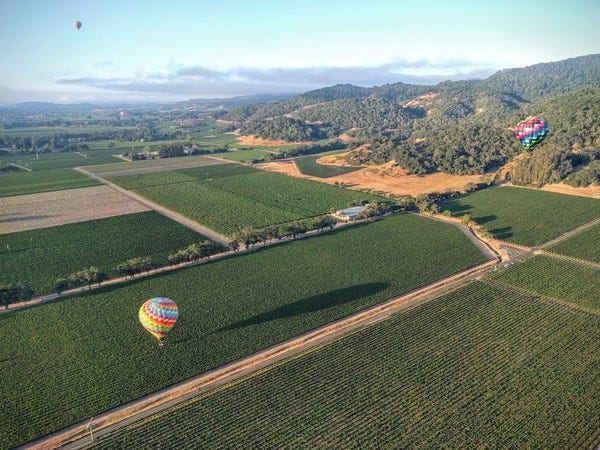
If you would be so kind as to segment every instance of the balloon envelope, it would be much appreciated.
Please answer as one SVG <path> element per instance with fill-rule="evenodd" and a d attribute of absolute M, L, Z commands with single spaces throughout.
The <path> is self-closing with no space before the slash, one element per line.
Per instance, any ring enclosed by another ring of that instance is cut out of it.
<path fill-rule="evenodd" d="M 172 300 L 162 297 L 158 297 L 146 301 L 141 307 L 139 311 L 139 320 L 144 329 L 161 341 L 166 337 L 168 333 L 175 324 L 179 315 L 176 303 Z"/>
<path fill-rule="evenodd" d="M 78 30 L 81 28 L 82 24 L 79 20 L 75 20 L 74 23 L 75 28 Z"/>
<path fill-rule="evenodd" d="M 543 119 L 534 118 L 533 117 L 520 122 L 516 127 L 514 131 L 522 146 L 528 150 L 531 149 L 541 142 L 549 131 L 549 125 L 547 121 Z"/>

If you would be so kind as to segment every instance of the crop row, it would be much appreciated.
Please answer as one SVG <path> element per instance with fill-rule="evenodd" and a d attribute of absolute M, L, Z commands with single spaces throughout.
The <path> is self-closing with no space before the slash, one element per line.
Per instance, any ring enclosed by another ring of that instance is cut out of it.
<path fill-rule="evenodd" d="M 495 238 L 528 246 L 538 245 L 558 236 L 565 232 L 600 216 L 600 200 L 523 188 L 509 187 L 502 187 L 482 190 L 460 198 L 442 203 L 441 208 L 450 210 L 455 216 L 470 215 L 473 220 L 490 231 Z"/>
<path fill-rule="evenodd" d="M 113 178 L 110 180 L 123 187 L 131 189 L 148 198 L 222 233 L 232 234 L 244 227 L 259 228 L 274 224 L 278 224 L 328 213 L 332 209 L 337 209 L 379 199 L 371 195 L 274 173 L 265 172 L 235 164 L 222 165 L 189 169 L 159 174 L 148 174 Z"/>
<path fill-rule="evenodd" d="M 67 300 L 3 314 L 1 318 L 0 339 L 12 343 L 0 349 L 2 377 L 0 392 L 4 407 L 0 410 L 0 447 L 9 447 L 63 427 L 144 395 L 267 347 L 484 261 L 481 252 L 454 226 L 413 215 L 400 215 L 369 224 L 359 225 L 225 259 L 148 278 L 117 287 L 111 286 Z M 149 297 L 166 296 L 178 302 L 180 317 L 164 348 L 158 347 L 155 340 L 139 326 L 137 316 L 140 305 Z"/>
<path fill-rule="evenodd" d="M 598 318 L 572 312 L 551 304 L 541 303 L 527 296 L 475 282 L 466 287 L 263 373 L 100 438 L 96 448 L 161 448 L 177 443 L 177 448 L 433 448 L 590 448 L 600 440 L 600 380 L 595 369 L 600 362 L 600 325 Z"/>
<path fill-rule="evenodd" d="M 547 250 L 551 252 L 597 263 L 600 263 L 600 223 L 584 231 L 573 236 L 568 239 L 549 248 Z"/>
<path fill-rule="evenodd" d="M 592 267 L 547 256 L 539 255 L 521 262 L 490 276 L 491 279 L 508 285 L 523 289 L 532 294 L 562 301 L 596 313 L 600 313 L 600 270 Z"/>
<path fill-rule="evenodd" d="M 0 283 L 27 283 L 38 293 L 50 292 L 57 278 L 65 278 L 72 273 L 90 266 L 95 266 L 112 276 L 116 275 L 115 266 L 130 258 L 139 257 L 149 257 L 155 260 L 166 262 L 168 255 L 191 244 L 205 239 L 205 237 L 155 212 L 151 211 L 21 232 L 0 235 Z"/>

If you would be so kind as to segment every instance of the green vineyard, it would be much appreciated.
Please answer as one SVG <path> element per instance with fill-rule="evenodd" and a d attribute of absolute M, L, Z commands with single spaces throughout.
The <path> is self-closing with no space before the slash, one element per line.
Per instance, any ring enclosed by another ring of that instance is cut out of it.
<path fill-rule="evenodd" d="M 0 348 L 2 379 L 0 390 L 3 406 L 0 410 L 0 448 L 9 447 L 70 425 L 137 398 L 242 357 L 485 261 L 484 256 L 456 227 L 414 215 L 400 215 L 369 224 L 362 224 L 205 264 L 134 281 L 120 286 L 107 287 L 69 299 L 2 314 L 0 318 L 0 339 L 11 344 Z M 145 299 L 164 295 L 177 301 L 181 316 L 163 348 L 138 324 L 138 310 Z"/>
<path fill-rule="evenodd" d="M 145 212 L 8 234 L 0 234 L 0 283 L 28 283 L 38 294 L 50 292 L 58 278 L 66 278 L 72 273 L 94 265 L 112 277 L 118 276 L 114 267 L 130 258 L 141 257 L 149 257 L 158 263 L 166 265 L 168 255 L 207 238 L 153 211 Z"/>
<path fill-rule="evenodd" d="M 600 269 L 595 268 L 568 261 L 557 259 L 547 256 L 539 255 L 516 264 L 507 269 L 494 274 L 489 278 L 496 282 L 522 289 L 533 295 L 540 296 L 567 303 L 591 312 L 600 313 Z"/>
<path fill-rule="evenodd" d="M 125 188 L 130 189 L 153 201 L 178 212 L 214 230 L 229 235 L 245 227 L 258 228 L 326 214 L 332 210 L 344 208 L 352 204 L 381 200 L 382 198 L 367 194 L 298 178 L 292 178 L 281 174 L 259 171 L 250 167 L 234 164 L 218 165 L 163 173 L 113 177 L 111 181 Z"/>
<path fill-rule="evenodd" d="M 566 240 L 546 249 L 547 251 L 597 263 L 600 264 L 600 224 L 598 224 L 573 236 Z"/>
<path fill-rule="evenodd" d="M 447 209 L 457 216 L 470 215 L 473 220 L 490 231 L 495 238 L 522 245 L 529 246 L 539 245 L 568 231 L 600 216 L 600 200 L 590 198 L 559 194 L 531 189 L 512 187 L 501 187 L 482 190 L 460 198 L 442 203 L 442 209 Z"/>
<path fill-rule="evenodd" d="M 163 448 L 175 445 L 183 449 L 208 448 L 481 448 L 592 448 L 600 438 L 600 376 L 600 323 L 598 317 L 570 311 L 559 306 L 540 302 L 529 296 L 474 282 L 468 286 L 262 373 L 100 438 L 95 448 Z"/>

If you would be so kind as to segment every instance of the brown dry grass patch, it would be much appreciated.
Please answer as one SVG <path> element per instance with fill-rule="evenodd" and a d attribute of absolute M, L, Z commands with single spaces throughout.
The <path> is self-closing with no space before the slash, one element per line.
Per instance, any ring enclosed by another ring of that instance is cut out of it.
<path fill-rule="evenodd" d="M 265 139 L 252 135 L 242 135 L 237 138 L 237 143 L 241 145 L 258 146 L 276 146 L 287 145 L 300 144 L 304 144 L 307 142 L 292 142 L 281 140 L 275 140 Z"/>
<path fill-rule="evenodd" d="M 7 197 L 0 199 L 2 207 L 2 220 L 0 220 L 0 234 L 10 233 L 55 226 L 145 211 L 150 209 L 105 185 L 84 188 Z"/>

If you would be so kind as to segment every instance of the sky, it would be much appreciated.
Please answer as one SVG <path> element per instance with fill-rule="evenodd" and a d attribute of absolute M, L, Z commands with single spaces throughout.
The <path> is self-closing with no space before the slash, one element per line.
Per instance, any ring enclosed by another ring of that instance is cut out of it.
<path fill-rule="evenodd" d="M 296 93 L 340 83 L 368 86 L 397 82 L 432 84 L 445 80 L 484 78 L 502 68 L 519 67 L 600 52 L 600 0 L 493 1 L 463 0 L 245 0 L 0 0 L 0 41 L 3 45 L 0 75 L 0 105 L 26 101 L 81 102 L 169 101 L 267 93 Z M 78 32 L 72 23 L 80 19 L 82 26 Z"/>

